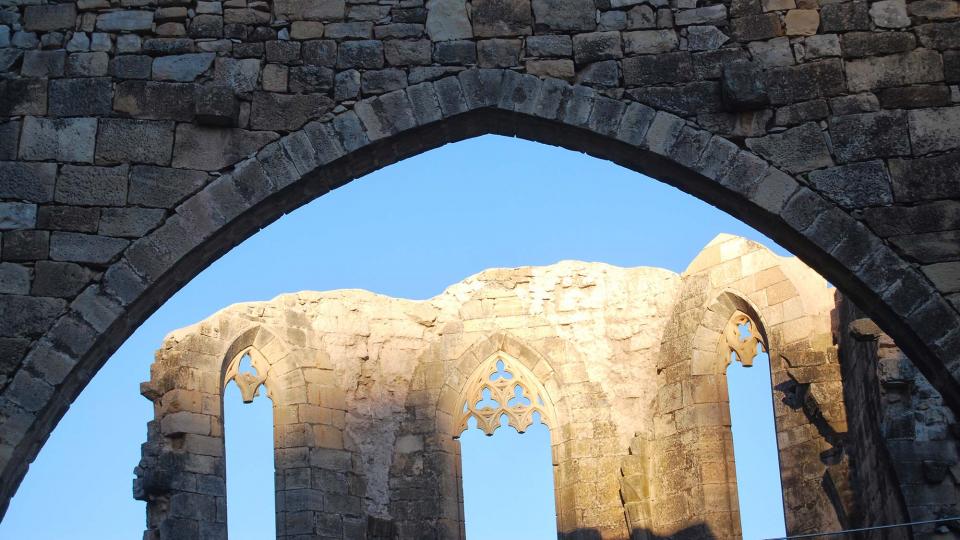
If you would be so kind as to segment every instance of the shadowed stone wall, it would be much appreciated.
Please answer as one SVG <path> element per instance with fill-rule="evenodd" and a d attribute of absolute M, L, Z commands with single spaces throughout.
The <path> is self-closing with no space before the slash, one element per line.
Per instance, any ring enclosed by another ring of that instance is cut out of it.
<path fill-rule="evenodd" d="M 287 538 L 337 537 L 463 538 L 463 514 L 459 437 L 465 415 L 481 416 L 479 387 L 492 388 L 498 360 L 531 399 L 528 409 L 505 407 L 520 429 L 533 407 L 550 427 L 559 532 L 565 538 L 658 538 L 663 537 L 740 538 L 739 510 L 725 373 L 732 349 L 724 334 L 745 314 L 753 324 L 751 343 L 770 351 L 773 397 L 788 529 L 792 533 L 835 530 L 851 521 L 848 462 L 842 443 L 847 423 L 832 324 L 835 290 L 797 258 L 780 258 L 756 243 L 722 234 L 707 246 L 682 275 L 655 268 L 623 269 L 595 263 L 563 262 L 553 266 L 486 270 L 425 301 L 398 300 L 362 291 L 306 292 L 282 296 L 272 301 L 234 305 L 197 324 L 169 334 L 141 391 L 156 405 L 135 486 L 136 496 L 148 502 L 148 538 L 225 537 L 222 388 L 239 380 L 248 397 L 257 387 L 274 405 L 278 537 Z M 257 374 L 238 379 L 236 361 L 248 353 Z"/>
<path fill-rule="evenodd" d="M 960 385 L 954 373 L 960 353 L 958 214 L 960 151 L 960 13 L 956 0 L 821 1 L 817 0 L 412 0 L 406 1 L 88 0 L 54 3 L 0 0 L 0 480 L 0 508 L 4 508 L 49 432 L 106 358 L 156 307 L 215 258 L 278 216 L 360 175 L 448 142 L 487 133 L 514 135 L 588 152 L 673 184 L 741 218 L 786 246 L 856 301 L 905 351 L 954 412 L 960 411 Z"/>

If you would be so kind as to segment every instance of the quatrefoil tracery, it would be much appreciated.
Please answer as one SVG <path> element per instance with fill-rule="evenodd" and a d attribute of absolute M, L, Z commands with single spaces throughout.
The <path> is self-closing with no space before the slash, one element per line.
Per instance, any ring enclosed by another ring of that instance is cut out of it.
<path fill-rule="evenodd" d="M 224 379 L 224 388 L 233 379 L 241 393 L 243 403 L 251 403 L 258 394 L 260 386 L 264 384 L 269 365 L 265 358 L 257 349 L 251 347 L 238 353 L 228 366 Z M 242 366 L 244 359 L 249 359 L 250 370 L 245 370 Z"/>
<path fill-rule="evenodd" d="M 467 429 L 470 418 L 475 418 L 480 429 L 489 437 L 501 424 L 501 418 L 505 417 L 508 425 L 523 433 L 533 424 L 537 415 L 542 423 L 550 427 L 552 419 L 545 401 L 545 390 L 535 378 L 514 359 L 502 352 L 492 356 L 477 369 L 468 381 L 461 398 L 457 427 L 455 431 L 457 437 Z"/>

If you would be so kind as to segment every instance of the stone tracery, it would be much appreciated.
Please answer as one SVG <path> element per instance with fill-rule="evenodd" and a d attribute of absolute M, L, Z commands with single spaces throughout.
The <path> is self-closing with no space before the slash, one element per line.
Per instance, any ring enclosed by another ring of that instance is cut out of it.
<path fill-rule="evenodd" d="M 752 367 L 754 358 L 758 355 L 757 347 L 758 343 L 764 352 L 768 351 L 764 340 L 759 336 L 758 325 L 750 316 L 739 310 L 732 315 L 723 332 L 723 339 L 721 345 L 721 350 L 727 366 L 734 358 L 745 367 Z"/>
<path fill-rule="evenodd" d="M 459 400 L 460 408 L 455 431 L 458 437 L 467 429 L 470 418 L 475 418 L 480 429 L 490 437 L 501 424 L 501 418 L 505 416 L 508 424 L 522 434 L 535 420 L 535 415 L 539 415 L 539 421 L 549 427 L 553 427 L 554 419 L 549 407 L 546 391 L 536 377 L 523 366 L 521 362 L 501 350 L 483 362 L 473 373 L 466 384 Z"/>

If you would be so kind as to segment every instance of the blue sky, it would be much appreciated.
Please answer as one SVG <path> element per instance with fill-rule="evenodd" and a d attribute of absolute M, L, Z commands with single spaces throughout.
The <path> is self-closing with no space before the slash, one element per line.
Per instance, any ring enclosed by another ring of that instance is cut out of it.
<path fill-rule="evenodd" d="M 745 236 L 786 254 L 765 237 L 726 214 L 667 185 L 586 155 L 512 138 L 486 136 L 439 148 L 368 175 L 283 217 L 218 260 L 174 296 L 126 341 L 72 406 L 33 464 L 0 526 L 0 538 L 106 540 L 139 538 L 145 523 L 144 504 L 131 499 L 131 483 L 151 414 L 150 403 L 138 394 L 138 384 L 148 378 L 154 351 L 168 331 L 196 322 L 230 303 L 267 299 L 289 291 L 361 288 L 393 296 L 424 299 L 485 268 L 551 264 L 564 259 L 599 261 L 621 266 L 657 266 L 679 271 L 720 231 Z M 520 521 L 542 524 L 524 538 L 551 538 L 542 516 L 552 511 L 553 495 L 549 490 L 549 456 L 543 458 L 544 433 L 518 434 L 503 428 L 493 438 L 465 436 L 464 467 L 469 539 L 513 538 L 509 533 L 481 529 L 508 520 L 506 508 L 486 516 L 483 504 L 515 466 L 517 471 L 543 471 L 528 513 L 516 512 Z M 273 535 L 272 517 L 261 509 L 272 504 L 269 404 L 260 398 L 248 407 L 228 398 L 227 431 L 231 540 L 259 540 Z M 736 439 L 769 443 L 766 454 L 746 455 L 763 444 L 736 446 L 746 540 L 782 534 L 782 516 L 777 524 L 778 486 L 769 478 L 775 459 L 772 420 L 757 417 L 757 409 L 771 408 L 761 369 L 743 370 L 746 382 L 731 374 L 731 395 L 750 395 L 759 400 L 743 408 L 740 418 L 749 418 L 746 428 L 738 429 L 738 412 L 732 410 Z M 753 379 L 761 386 L 737 388 Z M 473 529 L 470 516 L 485 526 Z"/>

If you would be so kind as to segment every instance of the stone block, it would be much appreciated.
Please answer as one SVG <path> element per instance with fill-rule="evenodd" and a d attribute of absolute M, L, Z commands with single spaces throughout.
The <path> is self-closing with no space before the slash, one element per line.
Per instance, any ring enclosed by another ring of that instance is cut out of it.
<path fill-rule="evenodd" d="M 869 10 L 869 14 L 875 25 L 881 28 L 897 29 L 909 26 L 911 23 L 907 13 L 907 9 L 905 0 L 880 0 L 871 4 Z"/>
<path fill-rule="evenodd" d="M 735 61 L 724 65 L 721 80 L 721 91 L 724 102 L 731 110 L 750 110 L 765 107 L 769 102 L 769 98 L 760 66 L 752 62 L 744 61 Z"/>
<path fill-rule="evenodd" d="M 86 53 L 76 53 L 72 54 L 68 57 L 65 72 L 67 77 L 100 77 L 108 75 L 109 71 L 109 55 L 104 52 L 88 52 Z"/>
<path fill-rule="evenodd" d="M 942 108 L 913 110 L 908 112 L 910 141 L 914 155 L 952 150 L 960 147 L 960 107 L 946 107 Z"/>
<path fill-rule="evenodd" d="M 50 81 L 49 106 L 49 112 L 51 116 L 109 116 L 112 112 L 113 90 L 111 78 L 106 77 L 101 78 L 89 78 L 59 79 Z"/>
<path fill-rule="evenodd" d="M 47 81 L 40 79 L 24 79 L 8 79 L 0 80 L 0 116 L 37 115 L 41 116 L 47 114 Z"/>
<path fill-rule="evenodd" d="M 920 41 L 921 45 L 928 48 L 942 50 L 960 48 L 960 21 L 954 21 L 950 22 L 936 23 L 921 25 L 914 28 Z"/>
<path fill-rule="evenodd" d="M 619 64 L 614 60 L 608 60 L 592 63 L 582 68 L 576 79 L 577 83 L 592 86 L 596 86 L 608 88 L 613 88 L 619 86 L 620 76 Z"/>
<path fill-rule="evenodd" d="M 809 36 L 805 38 L 803 42 L 804 58 L 811 59 L 816 59 L 841 55 L 840 37 L 835 34 L 820 34 L 822 35 Z"/>
<path fill-rule="evenodd" d="M 384 40 L 410 38 L 419 38 L 424 37 L 424 25 L 420 24 L 399 23 L 395 23 L 380 25 L 374 27 L 374 38 Z"/>
<path fill-rule="evenodd" d="M 820 17 L 817 9 L 796 9 L 788 12 L 785 17 L 786 34 L 790 36 L 811 36 L 816 35 L 820 22 Z"/>
<path fill-rule="evenodd" d="M 118 112 L 125 113 L 135 118 L 163 120 L 192 121 L 194 114 L 194 85 L 186 83 L 176 83 L 145 81 L 124 81 L 117 84 L 117 93 L 114 106 Z"/>
<path fill-rule="evenodd" d="M 830 113 L 826 100 L 819 99 L 786 106 L 776 110 L 774 122 L 776 126 L 787 126 L 800 124 L 814 120 L 821 120 L 827 118 Z"/>
<path fill-rule="evenodd" d="M 851 32 L 842 35 L 842 47 L 844 58 L 856 58 L 885 55 L 912 51 L 916 46 L 916 38 L 912 33 L 900 32 Z"/>
<path fill-rule="evenodd" d="M 328 67 L 307 65 L 291 67 L 288 73 L 288 87 L 291 92 L 300 93 L 314 93 L 326 91 L 333 87 L 334 83 L 334 70 Z"/>
<path fill-rule="evenodd" d="M 160 425 L 161 432 L 166 436 L 182 434 L 211 435 L 211 417 L 207 415 L 185 411 L 165 415 L 161 420 Z"/>
<path fill-rule="evenodd" d="M 573 60 L 567 59 L 547 59 L 545 60 L 528 60 L 525 64 L 527 73 L 540 77 L 548 77 L 571 81 L 575 74 L 575 69 Z"/>
<path fill-rule="evenodd" d="M 768 70 L 764 81 L 770 101 L 773 105 L 779 105 L 844 94 L 846 90 L 842 65 L 839 59 L 830 59 L 793 66 L 778 67 Z"/>
<path fill-rule="evenodd" d="M 481 38 L 500 37 L 515 37 L 532 33 L 532 27 L 533 19 L 531 11 L 530 0 L 473 0 L 471 4 L 471 17 L 474 35 Z"/>
<path fill-rule="evenodd" d="M 290 95 L 261 92 L 256 92 L 254 96 L 250 121 L 252 129 L 292 131 L 300 128 L 307 122 L 328 112 L 333 106 L 333 102 L 326 96 L 314 94 L 300 95 Z"/>
<path fill-rule="evenodd" d="M 149 79 L 151 75 L 152 58 L 145 55 L 121 55 L 113 58 L 110 62 L 109 72 L 114 77 L 120 79 Z"/>
<path fill-rule="evenodd" d="M 20 159 L 29 160 L 46 160 L 66 162 L 92 163 L 94 151 L 97 126 L 97 118 L 73 118 L 53 119 L 28 116 L 24 118 L 19 153 Z"/>
<path fill-rule="evenodd" d="M 128 203 L 142 206 L 162 208 L 171 208 L 191 194 L 199 190 L 206 184 L 208 177 L 206 173 L 200 171 L 148 166 L 132 166 L 130 173 L 130 180 L 128 198 Z"/>
<path fill-rule="evenodd" d="M 39 203 L 48 202 L 53 199 L 57 165 L 53 163 L 29 163 L 9 161 L 0 161 L 0 198 L 24 200 Z"/>
<path fill-rule="evenodd" d="M 315 40 L 306 42 L 302 46 L 302 56 L 304 63 L 308 64 L 328 67 L 332 67 L 336 64 L 337 52 L 337 43 L 332 40 Z"/>
<path fill-rule="evenodd" d="M 922 266 L 922 271 L 938 290 L 948 293 L 960 292 L 960 261 L 951 261 Z"/>
<path fill-rule="evenodd" d="M 627 32 L 622 33 L 624 51 L 627 55 L 642 54 L 654 54 L 672 51 L 678 49 L 679 41 L 676 32 L 670 28 L 663 30 L 646 30 Z"/>
<path fill-rule="evenodd" d="M 220 85 L 207 85 L 196 89 L 194 96 L 194 118 L 198 124 L 210 126 L 232 127 L 237 125 L 240 113 L 240 105 L 232 87 Z"/>
<path fill-rule="evenodd" d="M 191 19 L 188 29 L 188 35 L 192 38 L 198 39 L 203 38 L 219 38 L 223 36 L 224 28 L 224 19 L 222 16 L 213 14 L 198 14 Z"/>
<path fill-rule="evenodd" d="M 33 261 L 47 259 L 49 251 L 49 239 L 50 233 L 46 231 L 28 230 L 16 230 L 3 233 L 2 259 L 9 261 Z"/>
<path fill-rule="evenodd" d="M 290 38 L 297 40 L 303 40 L 318 39 L 323 37 L 324 24 L 314 21 L 295 21 L 291 24 L 290 33 Z"/>
<path fill-rule="evenodd" d="M 906 114 L 901 111 L 882 111 L 876 112 L 834 117 L 829 120 L 829 127 L 835 156 L 839 162 L 861 161 L 873 158 L 910 155 L 910 145 Z"/>
<path fill-rule="evenodd" d="M 476 64 L 477 60 L 476 44 L 472 41 L 447 41 L 434 44 L 433 58 L 435 62 L 446 65 L 471 65 Z"/>
<path fill-rule="evenodd" d="M 479 66 L 485 68 L 500 68 L 518 66 L 520 55 L 522 48 L 522 41 L 513 39 L 489 39 L 477 42 L 477 56 Z"/>
<path fill-rule="evenodd" d="M 334 97 L 335 101 L 352 100 L 359 97 L 361 82 L 361 75 L 359 71 L 355 70 L 347 70 L 337 73 L 335 78 L 334 87 Z"/>
<path fill-rule="evenodd" d="M 532 0 L 532 8 L 536 28 L 543 33 L 590 32 L 596 29 L 596 7 L 595 0 Z"/>
<path fill-rule="evenodd" d="M 0 202 L 0 230 L 32 229 L 37 225 L 37 205 L 28 203 L 14 202 Z"/>
<path fill-rule="evenodd" d="M 7 72 L 12 72 L 17 70 L 23 56 L 23 51 L 11 48 L 0 48 L 0 70 Z"/>
<path fill-rule="evenodd" d="M 361 89 L 364 95 L 373 95 L 380 94 L 404 88 L 407 86 L 407 76 L 404 70 L 396 68 L 388 68 L 379 70 L 369 70 L 362 73 L 361 80 Z"/>
<path fill-rule="evenodd" d="M 100 210 L 96 208 L 65 206 L 58 205 L 54 206 L 40 206 L 38 213 L 36 226 L 41 229 L 60 230 L 65 230 L 79 232 L 96 232 L 99 224 L 99 216 Z"/>
<path fill-rule="evenodd" d="M 101 213 L 98 234 L 105 236 L 118 237 L 137 238 L 145 235 L 160 225 L 167 213 L 162 209 L 142 208 L 104 208 Z"/>
<path fill-rule="evenodd" d="M 319 21 L 344 19 L 345 14 L 345 0 L 325 0 L 321 2 L 313 2 L 306 0 L 276 0 L 273 4 L 274 13 L 277 18 L 288 21 L 303 20 L 315 20 Z"/>
<path fill-rule="evenodd" d="M 27 77 L 50 78 L 59 77 L 63 76 L 65 70 L 66 52 L 62 50 L 54 50 L 50 51 L 40 50 L 34 51 L 26 51 L 23 56 L 23 60 L 21 68 L 21 75 Z"/>
<path fill-rule="evenodd" d="M 685 9 L 677 11 L 674 18 L 676 26 L 701 25 L 727 25 L 727 8 L 722 3 L 708 6 L 690 9 Z"/>
<path fill-rule="evenodd" d="M 46 32 L 58 30 L 73 30 L 76 24 L 77 12 L 75 3 L 61 3 L 63 4 L 29 5 L 24 8 L 23 26 L 27 31 Z"/>
<path fill-rule="evenodd" d="M 467 12 L 465 0 L 427 0 L 427 14 L 425 23 L 426 31 L 433 42 L 440 42 L 473 38 L 472 27 Z"/>
<path fill-rule="evenodd" d="M 166 165 L 170 162 L 173 144 L 174 121 L 156 121 L 129 119 L 118 119 L 104 118 L 100 122 L 97 140 L 96 163 L 102 165 L 130 163 L 140 163 L 160 165 Z"/>
<path fill-rule="evenodd" d="M 808 179 L 811 187 L 844 208 L 851 209 L 890 204 L 893 200 L 890 184 L 890 178 L 883 161 L 870 161 L 813 171 L 809 174 Z"/>
<path fill-rule="evenodd" d="M 214 78 L 218 85 L 227 86 L 231 88 L 237 93 L 245 93 L 253 91 L 257 88 L 257 84 L 260 73 L 260 60 L 255 58 L 242 59 L 238 59 L 218 57 L 215 62 L 214 71 Z"/>
<path fill-rule="evenodd" d="M 17 120 L 0 123 L 0 161 L 13 160 L 17 158 L 21 127 L 21 121 Z"/>
<path fill-rule="evenodd" d="M 952 19 L 960 16 L 960 5 L 954 0 L 921 0 L 910 3 L 907 7 L 908 13 L 911 15 L 931 20 L 946 19 Z"/>
<path fill-rule="evenodd" d="M 769 39 L 784 35 L 784 29 L 781 21 L 779 17 L 776 13 L 767 13 L 769 14 L 755 15 L 731 19 L 730 24 L 730 30 L 733 38 L 739 41 L 744 42 Z"/>
<path fill-rule="evenodd" d="M 179 168 L 212 171 L 221 169 L 251 155 L 270 142 L 278 138 L 278 134 L 268 131 L 250 131 L 238 129 L 203 127 L 181 124 L 177 126 L 172 167 Z"/>
<path fill-rule="evenodd" d="M 687 42 L 689 50 L 694 51 L 714 50 L 719 48 L 729 40 L 728 36 L 715 26 L 689 26 L 687 29 Z M 627 34 L 624 34 L 625 39 Z"/>
<path fill-rule="evenodd" d="M 526 55 L 536 57 L 567 57 L 572 56 L 573 52 L 571 36 L 561 35 L 539 35 L 525 38 Z"/>
<path fill-rule="evenodd" d="M 631 8 L 627 13 L 627 29 L 649 29 L 659 27 L 673 27 L 672 21 L 668 24 L 658 24 L 658 12 L 655 12 L 649 5 L 641 5 Z M 667 8 L 666 12 L 672 15 L 671 11 Z"/>
<path fill-rule="evenodd" d="M 908 203 L 926 200 L 947 199 L 955 199 L 960 198 L 960 184 L 956 180 L 960 174 L 960 151 L 953 151 L 940 155 L 916 159 L 893 159 L 889 161 L 890 172 L 894 196 L 894 201 L 902 203 Z"/>
<path fill-rule="evenodd" d="M 49 261 L 38 261 L 35 266 L 35 276 L 31 290 L 31 294 L 38 296 L 61 298 L 73 298 L 88 284 L 91 278 L 91 272 L 82 266 L 72 263 Z"/>
<path fill-rule="evenodd" d="M 432 52 L 431 42 L 428 40 L 417 40 L 413 41 L 405 40 L 389 40 L 384 42 L 384 53 L 387 64 L 394 66 L 427 65 L 431 64 Z"/>
<path fill-rule="evenodd" d="M 65 165 L 61 169 L 57 179 L 55 195 L 55 201 L 66 204 L 95 206 L 100 205 L 107 206 L 111 205 L 120 206 L 126 204 L 128 166 L 106 167 Z"/>
<path fill-rule="evenodd" d="M 823 135 L 816 123 L 807 123 L 792 129 L 758 138 L 751 138 L 746 140 L 747 147 L 761 156 L 769 160 L 776 166 L 795 174 L 833 165 L 833 161 Z"/>
<path fill-rule="evenodd" d="M 643 86 L 661 83 L 673 83 L 690 81 L 693 77 L 692 63 L 688 52 L 672 52 L 658 55 L 630 57 L 623 59 L 622 64 L 624 83 L 628 86 Z"/>
<path fill-rule="evenodd" d="M 871 31 L 871 20 L 867 2 L 861 1 L 850 2 L 824 5 L 820 11 L 821 24 L 820 31 L 824 33 L 857 31 Z"/>
<path fill-rule="evenodd" d="M 384 62 L 383 43 L 379 41 L 367 40 L 342 42 L 339 47 L 337 59 L 337 67 L 341 69 L 357 68 L 366 69 L 378 69 L 383 67 Z"/>
<path fill-rule="evenodd" d="M 373 22 L 357 21 L 355 22 L 329 23 L 325 27 L 325 37 L 338 40 L 361 39 L 369 39 L 373 37 Z"/>
<path fill-rule="evenodd" d="M 50 258 L 55 261 L 60 261 L 101 265 L 110 263 L 124 250 L 129 243 L 127 240 L 102 236 L 76 233 L 55 231 L 50 235 Z"/>
<path fill-rule="evenodd" d="M 411 105 L 404 91 L 395 91 L 373 99 L 364 100 L 357 103 L 355 107 L 355 112 L 365 127 L 370 140 L 377 140 L 411 128 L 416 127 L 416 119 Z"/>
<path fill-rule="evenodd" d="M 796 64 L 789 38 L 781 37 L 765 41 L 754 41 L 747 44 L 747 49 L 749 50 L 754 62 L 766 68 L 770 68 L 776 66 L 788 66 Z"/>
<path fill-rule="evenodd" d="M 288 67 L 280 64 L 266 64 L 263 69 L 262 80 L 262 86 L 264 91 L 271 92 L 286 92 L 288 87 Z"/>
<path fill-rule="evenodd" d="M 300 42 L 290 41 L 271 40 L 266 42 L 265 46 L 266 58 L 267 62 L 289 63 L 293 63 L 300 59 L 301 46 Z"/>
<path fill-rule="evenodd" d="M 623 55 L 620 33 L 616 31 L 609 32 L 597 32 L 578 34 L 573 37 L 573 44 L 574 58 L 578 66 L 603 60 L 620 59 Z"/>
<path fill-rule="evenodd" d="M 103 32 L 127 32 L 148 31 L 152 29 L 154 14 L 150 11 L 142 11 L 128 9 L 124 10 L 108 12 L 99 14 L 96 21 L 96 30 Z"/>
<path fill-rule="evenodd" d="M 152 79 L 165 81 L 188 82 L 194 81 L 211 67 L 216 56 L 214 53 L 192 53 L 178 55 L 157 57 L 153 60 L 152 69 Z"/>

